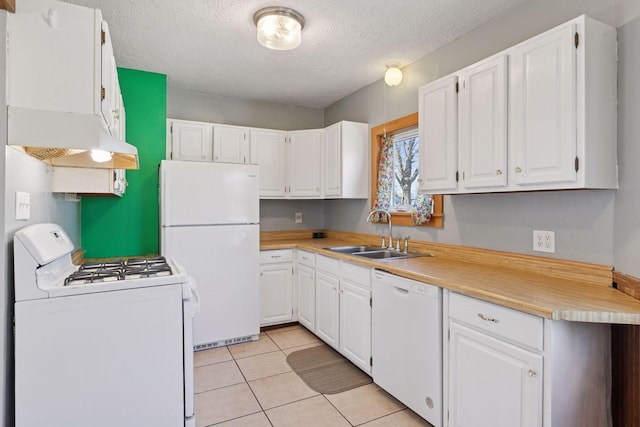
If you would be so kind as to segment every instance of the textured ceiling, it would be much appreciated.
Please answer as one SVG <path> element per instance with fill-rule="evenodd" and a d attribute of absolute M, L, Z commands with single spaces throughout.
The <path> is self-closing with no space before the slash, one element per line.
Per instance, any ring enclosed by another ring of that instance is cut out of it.
<path fill-rule="evenodd" d="M 169 89 L 180 90 L 245 99 L 261 100 L 306 107 L 323 108 L 381 78 L 388 63 L 398 62 L 403 66 L 411 63 L 526 0 L 276 0 L 64 0 L 68 2 L 101 9 L 109 25 L 118 66 L 167 74 Z M 293 8 L 305 16 L 302 46 L 292 51 L 270 51 L 257 44 L 252 15 L 260 8 L 273 5 Z"/>

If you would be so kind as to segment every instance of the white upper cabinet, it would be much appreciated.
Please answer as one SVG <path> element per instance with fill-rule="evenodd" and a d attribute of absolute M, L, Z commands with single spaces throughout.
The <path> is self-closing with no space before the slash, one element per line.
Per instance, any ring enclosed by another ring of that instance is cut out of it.
<path fill-rule="evenodd" d="M 319 198 L 321 195 L 321 152 L 322 130 L 304 130 L 302 131 L 292 131 L 288 132 L 289 146 L 289 175 L 290 197 L 295 198 Z"/>
<path fill-rule="evenodd" d="M 246 164 L 250 163 L 249 136 L 249 130 L 243 127 L 223 125 L 213 125 L 213 161 L 217 162 Z"/>
<path fill-rule="evenodd" d="M 617 188 L 616 129 L 616 106 L 617 100 L 616 77 L 616 29 L 582 16 L 521 44 L 512 49 L 510 69 L 511 90 L 510 103 L 510 142 L 511 168 L 509 176 L 514 185 L 522 189 L 590 188 Z"/>
<path fill-rule="evenodd" d="M 503 187 L 507 185 L 507 56 L 501 55 L 460 71 L 459 94 L 459 142 L 460 152 L 459 165 L 461 177 L 459 177 L 460 186 L 465 189 Z"/>
<path fill-rule="evenodd" d="M 420 142 L 419 159 L 419 191 L 432 192 L 439 190 L 457 190 L 457 181 L 456 177 L 458 160 L 457 137 L 457 97 L 456 88 L 458 80 L 457 75 L 449 75 L 419 88 L 419 138 Z"/>
<path fill-rule="evenodd" d="M 51 111 L 79 113 L 101 115 L 102 58 L 102 17 L 100 11 L 62 2 L 47 0 L 22 2 L 19 6 L 19 13 L 8 15 L 7 96 L 9 106 L 39 109 Z"/>
<path fill-rule="evenodd" d="M 420 88 L 419 94 L 422 191 L 448 194 L 478 192 L 519 191 L 592 188 L 603 189 L 617 189 L 616 130 L 616 30 L 583 15 L 568 22 L 454 74 Z M 460 81 L 458 97 L 459 110 L 452 114 L 451 91 L 445 86 L 458 77 Z M 454 167 L 452 157 L 457 146 L 459 150 L 458 165 Z M 457 120 L 458 136 L 451 136 L 455 126 L 450 123 Z"/>
<path fill-rule="evenodd" d="M 286 137 L 287 133 L 283 131 L 263 129 L 250 129 L 250 138 L 251 156 L 252 162 L 259 165 L 260 180 L 259 193 L 261 198 L 284 198 L 287 194 L 287 174 Z"/>
<path fill-rule="evenodd" d="M 167 136 L 170 153 L 167 157 L 175 160 L 198 161 L 212 161 L 212 125 L 207 123 L 177 120 L 169 120 Z"/>
<path fill-rule="evenodd" d="M 520 185 L 575 182 L 577 178 L 577 172 L 575 168 L 577 133 L 576 119 L 577 115 L 576 94 L 577 70 L 576 63 L 577 51 L 574 41 L 577 30 L 575 23 L 535 38 L 516 47 L 511 54 L 511 79 L 512 83 L 511 106 L 513 177 L 515 182 Z"/>
<path fill-rule="evenodd" d="M 368 124 L 342 121 L 324 129 L 323 154 L 323 170 L 322 177 L 324 198 L 368 198 L 368 183 L 369 174 L 368 151 Z"/>
<path fill-rule="evenodd" d="M 167 157 L 176 160 L 258 164 L 260 168 L 260 199 L 278 199 L 367 198 L 369 190 L 368 124 L 343 121 L 323 129 L 288 131 L 245 127 L 172 119 L 167 119 Z"/>
<path fill-rule="evenodd" d="M 22 1 L 18 13 L 9 15 L 7 27 L 8 36 L 7 43 L 7 102 L 11 109 L 20 108 L 63 113 L 77 113 L 100 117 L 105 128 L 113 137 L 118 137 L 121 128 L 120 121 L 124 121 L 124 109 L 120 108 L 120 90 L 109 30 L 99 10 L 51 0 Z"/>

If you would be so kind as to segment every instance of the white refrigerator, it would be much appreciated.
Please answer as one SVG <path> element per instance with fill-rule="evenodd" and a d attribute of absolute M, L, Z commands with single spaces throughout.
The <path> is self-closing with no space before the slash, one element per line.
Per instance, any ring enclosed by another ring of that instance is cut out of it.
<path fill-rule="evenodd" d="M 259 300 L 259 182 L 257 165 L 176 161 L 162 160 L 160 167 L 160 232 L 161 254 L 178 261 L 195 280 L 200 297 L 201 312 L 193 321 L 193 340 L 195 350 L 217 347 L 238 342 L 258 339 L 260 307 Z"/>

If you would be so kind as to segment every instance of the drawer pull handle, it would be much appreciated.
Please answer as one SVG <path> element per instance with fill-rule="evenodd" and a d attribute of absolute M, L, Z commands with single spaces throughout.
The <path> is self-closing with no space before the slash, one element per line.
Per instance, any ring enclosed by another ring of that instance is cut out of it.
<path fill-rule="evenodd" d="M 529 377 L 535 377 L 537 376 L 537 372 L 534 370 L 529 370 L 528 373 Z"/>
<path fill-rule="evenodd" d="M 277 255 L 272 255 L 271 258 L 274 259 L 278 259 L 282 257 L 281 255 L 275 256 Z"/>
<path fill-rule="evenodd" d="M 500 322 L 499 321 L 498 319 L 489 317 L 481 313 L 478 313 L 478 317 L 483 320 L 486 321 L 496 323 Z"/>

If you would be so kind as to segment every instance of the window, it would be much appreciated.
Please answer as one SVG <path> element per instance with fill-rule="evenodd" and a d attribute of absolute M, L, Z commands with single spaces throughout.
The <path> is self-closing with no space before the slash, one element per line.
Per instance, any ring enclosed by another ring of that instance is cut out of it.
<path fill-rule="evenodd" d="M 419 181 L 418 171 L 419 159 L 418 151 L 419 149 L 419 140 L 417 128 L 408 131 L 395 134 L 391 137 L 393 142 L 393 159 L 392 198 L 391 202 L 393 210 L 400 211 L 406 211 L 411 209 L 411 205 L 415 200 L 418 193 Z"/>
<path fill-rule="evenodd" d="M 418 113 L 415 113 L 376 127 L 371 129 L 371 205 L 373 209 L 375 201 L 378 185 L 378 171 L 380 160 L 382 141 L 385 129 L 388 137 L 390 136 L 397 142 L 411 136 L 412 131 L 415 135 L 416 144 L 418 141 Z M 443 204 L 442 195 L 435 195 L 433 198 L 434 205 L 432 218 L 429 222 L 422 225 L 428 227 L 443 228 Z M 391 212 L 393 225 L 397 225 L 414 226 L 410 212 L 397 211 Z M 416 179 L 412 182 L 410 198 L 417 195 L 418 178 L 416 174 Z M 415 159 L 415 168 L 412 166 L 412 171 L 418 169 L 418 157 L 416 154 Z M 395 189 L 388 196 L 395 198 Z M 393 199 L 391 204 L 395 204 Z"/>

